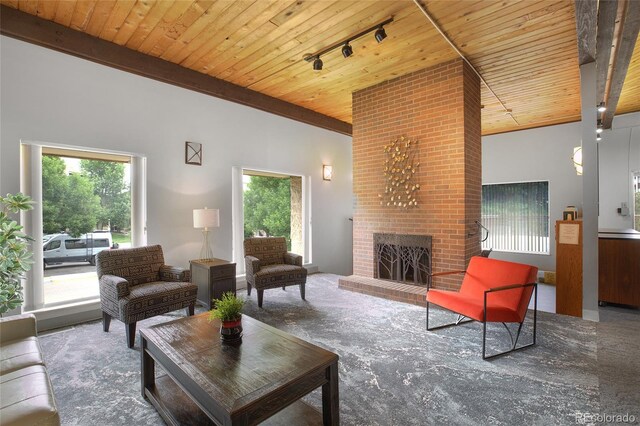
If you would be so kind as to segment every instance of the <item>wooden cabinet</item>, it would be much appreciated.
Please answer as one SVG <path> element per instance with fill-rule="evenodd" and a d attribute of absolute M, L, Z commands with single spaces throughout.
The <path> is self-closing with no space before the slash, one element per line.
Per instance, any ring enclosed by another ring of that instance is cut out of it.
<path fill-rule="evenodd" d="M 599 283 L 598 298 L 600 302 L 622 304 L 640 307 L 640 234 L 634 231 L 599 232 Z"/>
<path fill-rule="evenodd" d="M 225 292 L 236 292 L 236 264 L 220 259 L 213 259 L 205 260 L 194 260 L 190 261 L 191 277 L 192 282 L 198 286 L 198 293 L 197 300 L 209 309 L 211 309 L 212 299 L 220 299 Z"/>
<path fill-rule="evenodd" d="M 555 233 L 556 237 L 556 313 L 561 314 L 582 317 L 582 311 L 583 289 L 582 285 L 583 275 L 582 276 L 583 242 L 582 220 L 574 221 L 557 221 Z"/>

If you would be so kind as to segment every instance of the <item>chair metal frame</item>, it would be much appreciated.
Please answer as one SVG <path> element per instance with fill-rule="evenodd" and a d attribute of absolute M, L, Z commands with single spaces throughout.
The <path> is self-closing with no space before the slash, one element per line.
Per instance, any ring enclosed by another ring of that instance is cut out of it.
<path fill-rule="evenodd" d="M 483 323 L 482 359 L 487 360 L 499 357 L 536 345 L 537 321 L 537 283 L 533 283 L 509 285 L 492 288 L 484 291 L 483 304 L 483 320 L 478 322 Z M 515 339 L 505 322 L 501 322 L 508 332 L 511 342 L 511 349 L 490 355 L 486 356 L 487 312 L 487 297 L 489 293 L 519 288 L 531 287 L 532 285 L 534 289 L 527 303 L 529 305 L 532 297 L 534 298 L 533 321 L 533 331 L 532 342 L 528 344 L 516 347 L 522 330 L 522 327 L 527 316 L 528 307 L 522 322 L 518 323 L 518 328 Z M 455 322 L 429 328 L 429 308 L 430 302 L 426 301 L 426 327 L 427 331 L 432 331 L 478 321 L 470 318 L 464 321 L 464 315 L 447 308 L 437 305 L 443 309 L 455 313 L 458 317 Z M 435 274 L 431 276 L 442 275 L 447 275 L 459 273 L 466 273 L 466 271 L 454 271 Z M 432 288 L 429 284 L 428 291 Z"/>

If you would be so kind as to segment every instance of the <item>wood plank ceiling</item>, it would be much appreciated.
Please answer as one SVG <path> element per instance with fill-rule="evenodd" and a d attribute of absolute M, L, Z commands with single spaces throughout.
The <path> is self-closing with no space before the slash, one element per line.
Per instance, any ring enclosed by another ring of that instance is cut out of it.
<path fill-rule="evenodd" d="M 412 1 L 258 0 L 199 0 L 195 1 L 133 0 L 0 0 L 3 4 L 91 35 L 310 109 L 346 122 L 351 122 L 351 92 L 458 57 Z M 563 0 L 436 0 L 421 3 L 444 32 L 477 69 L 511 114 L 507 114 L 496 98 L 484 86 L 482 92 L 482 127 L 483 135 L 580 120 L 580 100 L 575 21 L 573 1 Z M 322 57 L 324 69 L 316 72 L 303 58 L 391 17 L 395 20 L 384 27 L 389 37 L 378 45 L 372 33 L 352 42 L 354 54 L 345 60 L 338 49 Z M 619 108 L 625 112 L 640 110 L 638 45 L 628 74 L 634 83 L 624 89 Z"/>

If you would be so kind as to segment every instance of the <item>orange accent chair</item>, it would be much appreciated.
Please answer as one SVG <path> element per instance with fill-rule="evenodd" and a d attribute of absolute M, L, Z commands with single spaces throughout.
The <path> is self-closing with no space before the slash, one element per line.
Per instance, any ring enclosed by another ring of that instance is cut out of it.
<path fill-rule="evenodd" d="M 463 273 L 465 275 L 459 291 L 451 291 L 429 288 L 426 297 L 426 328 L 430 331 L 475 321 L 483 322 L 483 337 L 482 356 L 485 360 L 536 345 L 537 301 L 537 285 L 536 281 L 538 268 L 533 266 L 477 256 L 471 259 L 466 271 L 452 271 L 432 274 L 431 277 Z M 501 322 L 507 330 L 511 339 L 511 349 L 506 351 L 486 356 L 486 342 L 487 322 Z M 429 328 L 429 307 L 431 303 L 458 314 L 458 319 L 453 323 Z M 533 336 L 532 343 L 517 347 L 518 341 L 532 295 L 534 299 L 533 322 Z M 506 323 L 519 323 L 515 338 Z"/>

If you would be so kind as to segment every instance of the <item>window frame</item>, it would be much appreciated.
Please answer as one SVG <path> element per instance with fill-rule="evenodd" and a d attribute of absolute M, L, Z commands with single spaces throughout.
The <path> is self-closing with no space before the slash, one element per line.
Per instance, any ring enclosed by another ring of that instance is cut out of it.
<path fill-rule="evenodd" d="M 551 201 L 551 195 L 552 193 L 550 180 L 546 179 L 531 179 L 533 180 L 516 181 L 498 182 L 482 183 L 481 188 L 481 222 L 483 221 L 482 208 L 484 204 L 482 193 L 482 189 L 486 186 L 508 185 L 512 185 L 534 183 L 547 183 L 547 218 L 546 222 L 547 236 L 547 251 L 532 251 L 510 250 L 502 248 L 490 247 L 484 245 L 484 242 L 481 242 L 481 249 L 487 249 L 491 248 L 494 252 L 508 253 L 520 255 L 537 255 L 548 256 L 552 255 L 553 248 L 552 245 L 552 236 L 553 232 L 551 224 L 551 212 L 552 208 Z"/>
<path fill-rule="evenodd" d="M 43 241 L 42 180 L 42 156 L 52 154 L 51 150 L 57 150 L 66 154 L 70 152 L 77 152 L 79 158 L 88 158 L 84 153 L 96 154 L 96 159 L 112 161 L 120 157 L 129 157 L 131 166 L 131 183 L 132 247 L 146 245 L 146 156 L 139 154 L 114 150 L 29 140 L 20 140 L 20 191 L 26 195 L 30 196 L 34 202 L 33 210 L 20 213 L 20 221 L 24 227 L 24 231 L 36 241 Z M 80 298 L 62 302 L 45 303 L 44 296 L 44 244 L 32 244 L 33 262 L 31 270 L 27 272 L 23 283 L 24 293 L 24 303 L 22 307 L 22 312 L 35 312 L 45 309 L 63 306 L 74 306 L 79 303 L 91 303 L 99 301 L 99 296 L 88 298 Z"/>
<path fill-rule="evenodd" d="M 303 257 L 303 264 L 308 265 L 312 263 L 312 235 L 311 198 L 311 180 L 310 176 L 284 170 L 270 170 L 259 167 L 243 166 L 232 166 L 232 227 L 233 231 L 232 252 L 232 257 L 237 266 L 237 275 L 245 275 L 244 248 L 244 211 L 243 188 L 243 176 L 246 171 L 256 173 L 261 173 L 282 176 L 293 176 L 302 178 L 302 237 L 304 249 L 304 253 L 300 253 Z"/>

